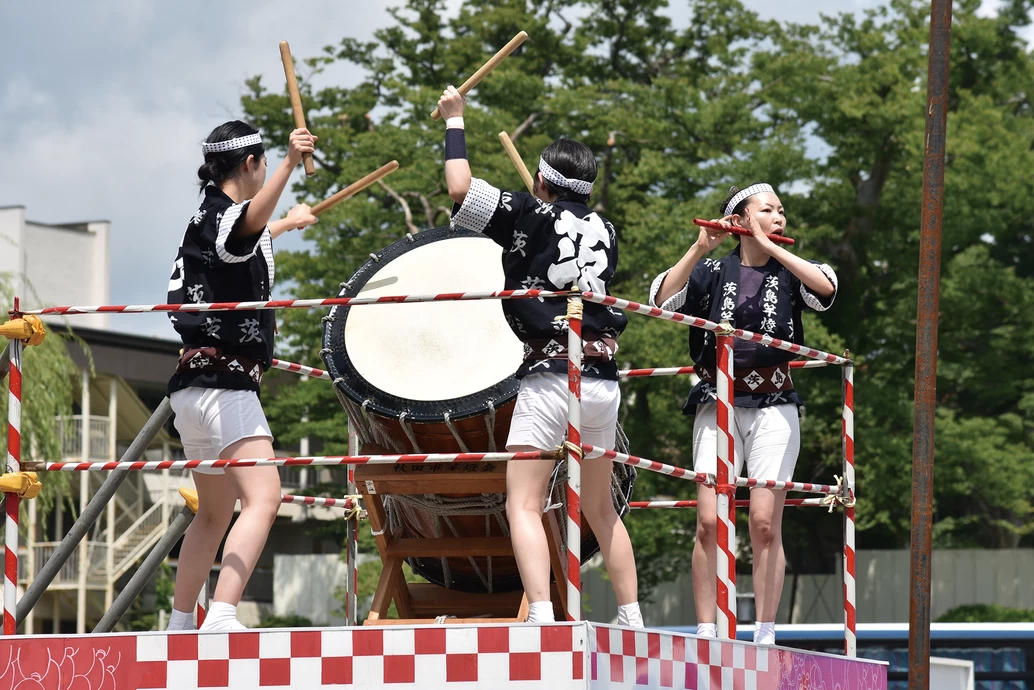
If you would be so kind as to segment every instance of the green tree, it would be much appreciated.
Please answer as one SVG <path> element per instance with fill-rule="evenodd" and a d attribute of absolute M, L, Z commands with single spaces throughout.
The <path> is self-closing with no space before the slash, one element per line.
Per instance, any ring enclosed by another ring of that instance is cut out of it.
<path fill-rule="evenodd" d="M 327 296 L 373 253 L 405 234 L 448 223 L 449 207 L 442 171 L 442 126 L 426 117 L 442 87 L 462 80 L 521 28 L 532 38 L 477 88 L 465 115 L 473 174 L 512 189 L 522 185 L 494 136 L 508 130 L 532 170 L 538 151 L 557 135 L 575 136 L 594 149 L 602 163 L 593 204 L 617 225 L 622 255 L 612 292 L 642 301 L 653 276 L 679 259 L 695 236 L 692 217 L 713 217 L 728 185 L 768 180 L 781 190 L 800 255 L 834 263 L 842 279 L 837 304 L 829 313 L 807 316 L 808 343 L 837 353 L 849 346 L 859 364 L 856 376 L 860 546 L 905 546 L 908 536 L 915 303 L 926 74 L 927 2 L 898 0 L 863 13 L 823 17 L 816 26 L 762 21 L 735 0 L 692 0 L 688 26 L 673 26 L 662 1 L 586 0 L 575 3 L 468 0 L 451 16 L 437 0 L 409 0 L 368 44 L 348 37 L 304 62 L 303 96 L 311 129 L 320 135 L 317 175 L 298 184 L 301 196 L 318 200 L 394 157 L 402 169 L 364 195 L 333 210 L 306 232 L 311 248 L 278 255 L 280 278 L 297 297 Z M 993 17 L 978 16 L 978 0 L 955 3 L 945 223 L 937 480 L 938 545 L 1029 544 L 1032 448 L 1031 294 L 1034 254 L 1029 213 L 1034 64 L 1016 32 L 1027 23 L 1026 2 L 1006 2 Z M 691 421 L 680 414 L 686 380 L 629 381 L 621 417 L 635 453 L 677 464 L 690 465 Z M 801 373 L 796 381 L 808 403 L 798 478 L 825 481 L 840 473 L 840 372 L 825 368 Z M 694 516 L 681 511 L 644 511 L 629 518 L 645 588 L 688 566 Z M 306 385 L 282 387 L 271 405 L 277 434 L 287 439 L 302 437 L 297 410 L 308 410 L 307 435 L 319 435 L 328 451 L 344 450 L 344 415 L 329 386 Z M 633 316 L 622 340 L 622 365 L 652 366 L 688 363 L 685 332 L 680 326 Z M 830 568 L 841 540 L 839 521 L 790 511 L 786 525 L 790 566 L 797 571 Z M 242 101 L 247 115 L 273 141 L 286 141 L 292 123 L 283 87 L 268 91 L 257 77 Z M 283 314 L 284 355 L 315 362 L 320 345 L 320 313 L 293 311 Z M 339 61 L 361 66 L 367 76 L 352 89 L 313 86 L 325 70 Z M 641 472 L 636 496 L 693 496 L 691 486 Z"/>

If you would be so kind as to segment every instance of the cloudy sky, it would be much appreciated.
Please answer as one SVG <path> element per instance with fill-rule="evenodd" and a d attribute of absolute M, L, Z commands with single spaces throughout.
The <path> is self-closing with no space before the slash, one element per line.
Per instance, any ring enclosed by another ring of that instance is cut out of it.
<path fill-rule="evenodd" d="M 245 79 L 259 73 L 271 89 L 282 89 L 283 77 L 277 43 L 288 39 L 296 56 L 309 56 L 348 33 L 363 40 L 391 20 L 385 9 L 399 3 L 387 0 L 181 0 L 161 3 L 130 0 L 0 2 L 0 65 L 0 205 L 25 205 L 28 219 L 52 223 L 100 219 L 111 220 L 111 300 L 114 304 L 164 302 L 168 273 L 184 228 L 197 206 L 196 170 L 201 161 L 199 143 L 216 124 L 241 115 L 239 101 Z M 819 5 L 824 12 L 853 11 L 877 4 L 876 0 L 746 0 L 746 4 L 767 17 L 798 21 L 816 20 Z M 175 335 L 164 316 L 111 316 L 112 329 L 168 337 Z M 344 67 L 327 76 L 346 87 L 360 79 L 357 72 Z M 684 0 L 673 0 L 672 14 L 681 26 L 688 13 Z M 291 233 L 278 246 L 300 246 L 300 238 Z M 288 209 L 292 201 L 286 193 L 281 208 Z"/>

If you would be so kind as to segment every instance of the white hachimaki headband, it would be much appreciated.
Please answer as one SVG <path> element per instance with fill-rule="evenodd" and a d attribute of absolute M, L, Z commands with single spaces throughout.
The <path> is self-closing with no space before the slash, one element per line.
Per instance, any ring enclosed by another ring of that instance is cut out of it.
<path fill-rule="evenodd" d="M 211 153 L 224 152 L 248 147 L 262 143 L 260 135 L 256 133 L 224 141 L 216 142 L 206 142 L 202 143 L 202 147 L 203 153 Z"/>
<path fill-rule="evenodd" d="M 588 196 L 592 192 L 594 182 L 567 178 L 553 168 L 540 157 L 539 170 L 545 180 L 557 186 L 568 189 L 578 194 Z"/>
<path fill-rule="evenodd" d="M 739 191 L 729 200 L 724 209 L 723 216 L 727 216 L 732 214 L 737 205 L 746 199 L 757 194 L 764 193 L 774 193 L 774 190 L 770 184 L 761 183 L 752 185 Z"/>

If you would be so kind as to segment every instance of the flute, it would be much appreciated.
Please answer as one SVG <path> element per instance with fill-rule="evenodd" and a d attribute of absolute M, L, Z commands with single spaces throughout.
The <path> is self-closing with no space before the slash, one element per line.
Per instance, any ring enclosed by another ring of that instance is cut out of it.
<path fill-rule="evenodd" d="M 692 221 L 695 225 L 709 229 L 722 231 L 744 236 L 753 236 L 750 230 L 730 225 L 697 218 Z M 779 235 L 766 233 L 767 237 L 772 241 L 778 244 L 791 245 L 795 245 L 795 239 Z"/>

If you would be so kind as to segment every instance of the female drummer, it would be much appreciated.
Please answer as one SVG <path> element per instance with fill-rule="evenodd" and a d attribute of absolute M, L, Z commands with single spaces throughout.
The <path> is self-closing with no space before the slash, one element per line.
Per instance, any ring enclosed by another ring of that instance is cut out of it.
<path fill-rule="evenodd" d="M 721 207 L 723 220 L 751 231 L 729 255 L 719 259 L 703 259 L 731 233 L 704 229 L 679 263 L 654 279 L 649 304 L 798 343 L 804 340 L 801 313 L 807 308 L 823 312 L 832 305 L 837 289 L 837 276 L 829 265 L 803 260 L 771 241 L 765 233 L 783 235 L 787 224 L 781 201 L 769 184 L 755 184 L 742 190 L 733 187 Z M 735 472 L 738 477 L 745 461 L 749 478 L 791 481 L 800 446 L 798 407 L 804 403 L 793 388 L 788 366 L 793 354 L 744 340 L 734 341 Z M 754 638 L 760 644 L 775 644 L 774 622 L 782 589 L 785 563 L 780 530 L 785 492 L 755 487 L 750 495 L 749 528 L 753 551 L 754 587 L 757 615 Z M 690 328 L 690 350 L 700 382 L 691 390 L 683 413 L 695 415 L 693 438 L 694 469 L 699 472 L 716 473 L 716 347 L 713 333 Z M 716 497 L 713 487 L 698 487 L 697 533 L 692 562 L 693 585 L 698 619 L 698 635 L 716 636 Z"/>
<path fill-rule="evenodd" d="M 456 204 L 452 225 L 482 232 L 502 246 L 506 289 L 566 289 L 574 285 L 604 295 L 615 270 L 618 255 L 615 228 L 586 205 L 598 170 L 594 155 L 585 145 L 566 139 L 557 139 L 542 152 L 533 194 L 503 191 L 472 176 L 466 156 L 463 122 L 464 98 L 454 87 L 447 88 L 437 105 L 446 122 L 446 179 L 450 196 Z M 555 299 L 522 299 L 503 302 L 504 312 L 513 332 L 525 343 L 525 359 L 517 373 L 521 383 L 507 442 L 508 451 L 552 451 L 562 444 L 566 434 L 568 390 L 566 301 Z M 520 461 L 507 465 L 507 512 L 514 551 L 530 608 L 528 622 L 547 622 L 555 620 L 550 595 L 550 564 L 542 517 L 547 498 L 547 487 L 554 465 L 553 461 Z M 616 340 L 628 322 L 621 312 L 593 304 L 585 304 L 581 434 L 585 443 L 609 449 L 614 447 L 620 395 L 615 360 Z M 618 624 L 642 628 L 634 556 L 629 537 L 614 507 L 611 487 L 612 461 L 600 458 L 582 462 L 582 512 L 597 537 L 619 604 Z"/>
<path fill-rule="evenodd" d="M 198 172 L 204 198 L 182 239 L 169 284 L 169 303 L 235 302 L 269 300 L 274 277 L 272 239 L 287 230 L 305 227 L 317 221 L 305 204 L 297 206 L 282 220 L 268 222 L 291 175 L 305 153 L 312 153 L 316 138 L 303 128 L 292 131 L 286 158 L 266 184 L 266 156 L 258 131 L 241 121 L 230 121 L 214 129 L 203 144 L 204 162 Z M 275 322 L 273 310 L 169 314 L 185 348 L 167 388 L 185 453 L 189 459 L 264 458 L 273 456 L 272 437 L 257 394 L 263 374 L 271 365 Z M 240 499 L 241 513 L 226 538 L 219 579 L 203 630 L 238 630 L 244 627 L 236 620 L 236 606 L 259 558 L 281 501 L 279 476 L 276 466 L 197 470 L 193 471 L 200 505 L 181 545 L 169 631 L 194 629 L 192 611 Z"/>

